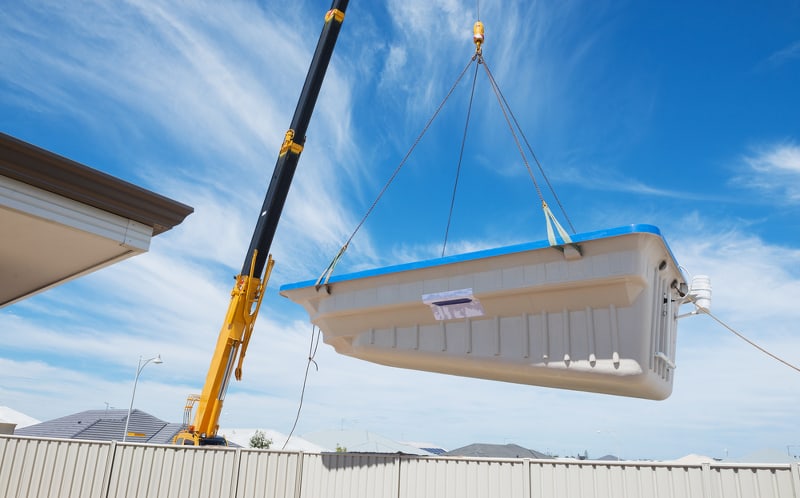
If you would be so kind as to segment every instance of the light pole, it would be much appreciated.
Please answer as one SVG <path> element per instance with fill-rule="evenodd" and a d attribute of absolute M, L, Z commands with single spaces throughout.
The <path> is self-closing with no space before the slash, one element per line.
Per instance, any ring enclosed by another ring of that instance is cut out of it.
<path fill-rule="evenodd" d="M 152 361 L 155 364 L 159 364 L 163 363 L 159 353 L 157 356 L 143 361 L 142 355 L 140 356 L 135 377 L 132 395 L 127 417 L 124 431 L 122 441 L 125 442 L 127 437 L 129 424 L 133 406 L 138 379 L 142 371 L 147 364 Z"/>

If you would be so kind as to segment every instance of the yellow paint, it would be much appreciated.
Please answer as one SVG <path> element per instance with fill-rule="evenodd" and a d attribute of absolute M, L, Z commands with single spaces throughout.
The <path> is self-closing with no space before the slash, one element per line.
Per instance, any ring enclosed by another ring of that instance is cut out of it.
<path fill-rule="evenodd" d="M 332 9 L 327 12 L 325 16 L 325 23 L 329 22 L 334 19 L 341 24 L 343 22 L 345 15 L 341 10 L 337 9 Z"/>
<path fill-rule="evenodd" d="M 482 43 L 483 45 L 485 35 L 484 30 L 484 24 L 480 21 L 475 21 L 473 28 L 473 40 L 476 46 L 476 53 L 480 54 L 482 49 Z"/>
<path fill-rule="evenodd" d="M 298 155 L 302 152 L 303 146 L 293 141 L 294 135 L 294 130 L 290 129 L 285 133 L 285 138 L 283 143 L 280 149 L 279 154 L 281 156 L 285 155 L 288 152 Z"/>
<path fill-rule="evenodd" d="M 192 424 L 175 436 L 174 440 L 175 444 L 200 444 L 200 439 L 216 437 L 219 427 L 218 423 L 231 374 L 235 373 L 236 380 L 241 380 L 241 367 L 274 262 L 271 255 L 268 259 L 263 280 L 253 276 L 253 268 L 251 264 L 250 275 L 239 275 L 231 292 L 231 299 L 224 323 L 221 329 L 203 389 L 198 401 L 196 396 L 189 396 L 186 408 L 188 421 L 195 401 L 197 401 L 197 410 Z M 257 250 L 252 259 L 254 265 Z"/>

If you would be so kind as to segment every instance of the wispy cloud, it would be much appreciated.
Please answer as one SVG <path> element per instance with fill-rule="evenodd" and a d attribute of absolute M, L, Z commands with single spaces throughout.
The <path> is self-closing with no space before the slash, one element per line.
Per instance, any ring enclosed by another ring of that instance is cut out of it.
<path fill-rule="evenodd" d="M 690 189 L 673 190 L 663 188 L 657 185 L 647 183 L 636 177 L 630 177 L 612 166 L 602 167 L 582 164 L 578 167 L 572 166 L 562 166 L 553 177 L 559 185 L 574 185 L 589 190 L 602 191 L 612 193 L 625 193 L 638 195 L 643 197 L 672 199 L 680 201 L 688 201 L 692 200 L 703 201 L 725 202 L 732 200 L 723 194 L 710 193 L 706 191 L 698 191 Z"/>
<path fill-rule="evenodd" d="M 182 225 L 154 239 L 150 252 L 27 300 L 0 315 L 0 331 L 23 340 L 8 343 L 0 362 L 0 400 L 13 400 L 13 407 L 43 420 L 104 404 L 127 406 L 137 355 L 161 353 L 166 363 L 148 369 L 139 385 L 136 404 L 168 420 L 179 420 L 185 394 L 199 390 L 228 301 L 232 274 L 238 270 L 320 29 L 321 17 L 270 11 L 280 7 L 206 2 L 193 4 L 141 0 L 124 3 L 26 3 L 0 12 L 0 60 L 3 103 L 19 111 L 16 117 L 71 125 L 113 162 L 93 166 L 124 171 L 128 178 L 197 208 Z M 346 24 L 313 119 L 305 149 L 272 250 L 278 262 L 245 364 L 245 382 L 231 385 L 222 419 L 223 426 L 289 428 L 293 419 L 306 363 L 311 327 L 303 311 L 274 292 L 279 283 L 316 277 L 335 254 L 385 180 L 385 163 L 393 167 L 472 52 L 471 27 L 476 16 L 462 3 L 416 0 L 385 5 L 389 18 Z M 661 404 L 395 369 L 342 357 L 323 344 L 316 359 L 321 371 L 311 371 L 300 432 L 330 428 L 344 418 L 399 439 L 410 436 L 452 446 L 473 442 L 513 440 L 538 449 L 574 454 L 583 451 L 599 429 L 616 430 L 624 452 L 647 446 L 641 457 L 680 456 L 687 446 L 720 455 L 718 427 L 734 432 L 767 419 L 774 428 L 755 436 L 735 435 L 737 444 L 748 446 L 782 440 L 797 418 L 798 380 L 712 323 L 695 317 L 681 322 L 675 395 Z M 653 213 L 655 219 L 669 221 L 670 241 L 680 262 L 695 273 L 710 273 L 714 287 L 714 311 L 768 346 L 796 358 L 800 353 L 792 334 L 798 311 L 792 299 L 800 292 L 800 257 L 794 248 L 779 246 L 700 214 L 676 220 L 674 205 L 664 200 L 711 200 L 610 171 L 561 167 L 553 178 L 561 186 L 575 186 L 582 211 L 605 222 L 611 216 L 584 192 L 635 194 L 672 213 Z M 565 96 L 584 84 L 585 69 L 602 66 L 603 30 L 581 28 L 595 24 L 591 3 L 522 2 L 510 5 L 487 4 L 481 16 L 487 24 L 487 59 L 511 104 L 524 104 L 523 125 L 531 138 L 574 119 L 575 104 Z M 358 269 L 439 256 L 441 246 L 426 239 L 407 211 L 428 200 L 426 187 L 440 180 L 424 165 L 406 177 L 411 193 L 389 207 L 403 227 L 366 225 L 348 251 L 343 268 Z M 510 207 L 501 190 L 478 183 L 463 205 L 489 218 L 489 228 L 451 238 L 448 254 L 517 242 L 528 215 Z M 789 142 L 755 151 L 744 159 L 748 184 L 797 200 L 798 146 Z M 496 120 L 476 120 L 485 171 L 517 186 L 520 174 L 506 170 L 509 138 Z M 646 210 L 627 195 L 609 209 L 639 216 Z M 368 109 L 356 102 L 362 93 L 375 97 L 377 74 L 383 87 Z M 521 206 L 539 208 L 527 184 Z M 400 241 L 377 240 L 400 233 Z M 544 227 L 542 214 L 530 214 Z M 598 426 L 587 427 L 587 413 Z M 484 107 L 497 106 L 490 95 Z"/>
<path fill-rule="evenodd" d="M 800 317 L 800 311 L 792 302 L 792 296 L 800 292 L 800 249 L 770 244 L 737 226 L 725 226 L 719 222 L 696 215 L 683 217 L 669 229 L 673 235 L 671 243 L 681 264 L 692 274 L 704 274 L 712 276 L 712 284 L 715 290 L 713 306 L 731 317 L 732 321 L 740 321 L 749 327 L 756 326 L 754 332 L 761 334 L 785 333 L 788 327 Z M 768 330 L 758 325 L 767 319 L 772 324 Z"/>
<path fill-rule="evenodd" d="M 202 372 L 228 302 L 231 276 L 240 266 L 277 153 L 300 90 L 323 19 L 315 15 L 313 24 L 288 26 L 283 19 L 252 5 L 183 4 L 137 1 L 111 7 L 101 2 L 66 5 L 56 9 L 35 2 L 3 14 L 2 59 L 16 69 L 2 72 L 4 83 L 25 90 L 16 100 L 21 116 L 32 109 L 51 116 L 64 116 L 79 129 L 88 128 L 101 137 L 117 136 L 119 140 L 102 145 L 119 164 L 93 166 L 134 172 L 132 179 L 195 207 L 195 213 L 176 229 L 153 241 L 152 252 L 20 305 L 20 313 L 44 311 L 37 320 L 7 318 L 9 329 L 23 331 L 32 341 L 28 351 L 65 358 L 101 357 L 106 362 L 122 361 L 145 343 L 157 343 L 164 354 L 183 359 L 198 358 L 197 364 L 185 364 L 185 372 Z M 352 223 L 349 204 L 340 200 L 356 188 L 361 163 L 352 159 L 350 86 L 334 63 L 328 74 L 273 252 L 281 263 L 272 283 L 308 277 L 323 269 Z M 92 303 L 109 297 L 109 289 L 124 289 L 89 317 L 70 316 L 53 329 L 49 307 L 66 310 L 95 308 Z M 106 331 L 102 336 L 90 329 L 96 325 Z"/>
<path fill-rule="evenodd" d="M 94 129 L 99 134 L 117 136 L 117 141 L 104 145 L 123 167 L 142 164 L 137 178 L 160 192 L 196 207 L 196 211 L 170 245 L 185 257 L 208 259 L 237 268 L 262 200 L 277 153 L 300 90 L 322 21 L 317 15 L 309 24 L 288 26 L 283 18 L 254 6 L 180 5 L 138 0 L 112 8 L 102 4 L 82 3 L 55 10 L 33 3 L 6 17 L 14 29 L 6 30 L 4 59 L 16 69 L 3 74 L 7 81 L 26 91 L 28 107 L 49 105 L 48 113 L 59 113 Z M 340 201 L 361 189 L 363 163 L 357 156 L 351 128 L 351 86 L 333 61 L 323 87 L 304 152 L 273 250 L 285 262 L 299 250 L 307 257 L 293 259 L 291 273 L 307 274 L 309 268 L 322 269 L 355 224 L 349 203 Z M 86 106 L 83 99 L 88 95 L 103 105 Z M 37 29 L 44 22 L 54 26 L 54 32 Z M 56 30 L 67 34 L 56 42 Z"/>
<path fill-rule="evenodd" d="M 749 154 L 743 157 L 743 162 L 746 170 L 734 180 L 743 186 L 751 188 L 774 197 L 779 202 L 800 203 L 800 147 L 792 141 L 788 141 L 759 147 Z"/>
<path fill-rule="evenodd" d="M 794 59 L 800 59 L 800 40 L 797 40 L 783 48 L 770 55 L 761 65 L 766 67 L 775 68 L 783 65 Z"/>

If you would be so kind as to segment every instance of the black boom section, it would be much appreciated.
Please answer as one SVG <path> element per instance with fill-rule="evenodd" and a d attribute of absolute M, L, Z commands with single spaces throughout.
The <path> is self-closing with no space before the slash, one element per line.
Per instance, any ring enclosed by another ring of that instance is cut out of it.
<path fill-rule="evenodd" d="M 340 31 L 348 0 L 334 0 L 325 22 L 287 135 L 287 139 L 281 149 L 255 229 L 241 271 L 241 275 L 249 275 L 251 267 L 253 254 L 257 249 L 257 254 L 252 276 L 258 277 L 262 275 L 272 242 L 299 159 L 306 133 L 337 38 Z"/>

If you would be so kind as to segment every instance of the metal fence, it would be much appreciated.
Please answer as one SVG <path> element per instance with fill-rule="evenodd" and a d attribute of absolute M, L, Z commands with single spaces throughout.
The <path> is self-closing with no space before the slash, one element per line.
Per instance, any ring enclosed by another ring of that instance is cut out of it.
<path fill-rule="evenodd" d="M 461 498 L 501 497 L 516 498 L 612 498 L 624 497 L 649 498 L 800 498 L 800 464 L 723 464 L 683 465 L 645 462 L 553 461 L 546 460 L 419 457 L 402 455 L 337 453 L 312 453 L 151 445 L 129 443 L 42 439 L 0 435 L 0 496 L 8 498 L 49 497 L 73 497 L 100 498 L 125 497 L 316 498 L 420 498 L 424 497 Z"/>

